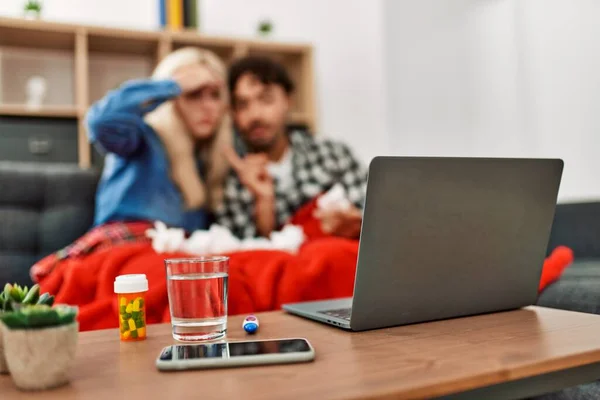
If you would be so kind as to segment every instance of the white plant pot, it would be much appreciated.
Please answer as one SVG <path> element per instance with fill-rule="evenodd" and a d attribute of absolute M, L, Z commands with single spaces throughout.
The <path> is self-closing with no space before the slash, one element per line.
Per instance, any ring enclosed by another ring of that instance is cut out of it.
<path fill-rule="evenodd" d="M 23 390 L 42 390 L 52 388 L 66 384 L 69 380 L 69 371 L 75 356 L 78 338 L 78 322 L 67 325 L 42 329 L 8 329 L 5 325 L 1 324 L 6 361 L 13 380 L 17 387 Z"/>
<path fill-rule="evenodd" d="M 6 362 L 4 353 L 4 349 L 2 335 L 2 329 L 0 329 L 0 374 L 8 374 L 8 368 Z"/>
<path fill-rule="evenodd" d="M 37 11 L 31 10 L 25 10 L 24 13 L 24 18 L 28 20 L 39 20 L 41 17 L 41 13 Z"/>

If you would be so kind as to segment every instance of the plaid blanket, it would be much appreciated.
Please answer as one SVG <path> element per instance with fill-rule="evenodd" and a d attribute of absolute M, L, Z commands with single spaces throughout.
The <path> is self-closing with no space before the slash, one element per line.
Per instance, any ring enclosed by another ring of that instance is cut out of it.
<path fill-rule="evenodd" d="M 126 243 L 132 243 L 151 242 L 150 238 L 146 237 L 145 232 L 154 226 L 151 222 L 141 221 L 136 222 L 113 222 L 99 226 L 94 228 L 70 245 L 54 253 L 47 256 L 33 265 L 30 271 L 30 276 L 34 282 L 39 282 L 51 273 L 59 262 L 69 258 L 80 257 L 91 253 L 114 248 L 116 246 Z"/>

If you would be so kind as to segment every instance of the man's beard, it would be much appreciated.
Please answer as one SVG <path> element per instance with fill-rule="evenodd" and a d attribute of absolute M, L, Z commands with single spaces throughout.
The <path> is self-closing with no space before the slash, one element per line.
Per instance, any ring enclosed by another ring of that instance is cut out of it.
<path fill-rule="evenodd" d="M 250 125 L 248 129 L 244 131 L 240 130 L 241 136 L 247 147 L 249 152 L 254 153 L 258 153 L 269 152 L 275 144 L 277 140 L 277 134 L 273 135 L 270 137 L 255 139 L 250 139 L 251 133 L 254 129 L 261 128 L 270 131 L 270 127 L 266 124 L 259 121 L 256 121 Z"/>
<path fill-rule="evenodd" d="M 246 142 L 248 149 L 249 153 L 268 153 L 273 147 L 275 143 L 276 139 L 277 138 L 269 138 L 271 139 L 251 142 Z"/>

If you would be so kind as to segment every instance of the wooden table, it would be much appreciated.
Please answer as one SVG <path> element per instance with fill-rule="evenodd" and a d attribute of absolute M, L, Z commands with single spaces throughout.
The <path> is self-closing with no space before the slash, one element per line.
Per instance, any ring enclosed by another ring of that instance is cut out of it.
<path fill-rule="evenodd" d="M 5 399 L 152 399 L 157 398 L 246 399 L 353 399 L 492 398 L 515 398 L 538 394 L 590 381 L 600 377 L 600 316 L 534 307 L 522 310 L 358 333 L 351 333 L 279 312 L 259 314 L 261 326 L 256 338 L 307 337 L 316 349 L 316 362 L 305 364 L 214 370 L 161 373 L 156 370 L 154 362 L 160 350 L 172 342 L 169 324 L 148 326 L 149 338 L 144 342 L 120 343 L 116 329 L 81 333 L 77 360 L 72 372 L 72 381 L 68 386 L 36 394 L 18 392 L 8 376 L 0 376 L 0 398 Z M 241 327 L 242 317 L 230 317 L 230 340 L 246 339 Z"/>

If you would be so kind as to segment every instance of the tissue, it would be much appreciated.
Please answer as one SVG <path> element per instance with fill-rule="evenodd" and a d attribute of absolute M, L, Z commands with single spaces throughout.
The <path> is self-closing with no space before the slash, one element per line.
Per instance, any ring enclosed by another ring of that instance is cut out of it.
<path fill-rule="evenodd" d="M 183 252 L 193 255 L 220 254 L 246 250 L 276 250 L 292 252 L 297 252 L 306 239 L 303 227 L 289 224 L 284 226 L 281 231 L 272 232 L 268 238 L 250 238 L 241 240 L 236 237 L 225 227 L 214 224 L 207 230 L 195 230 L 186 240 L 184 230 L 177 228 L 168 228 L 162 221 L 156 221 L 154 229 L 147 230 L 146 235 L 152 239 L 152 246 L 157 253 L 174 252 Z M 328 210 L 348 210 L 352 204 L 348 199 L 345 188 L 340 184 L 336 184 L 326 193 L 318 198 L 316 202 L 317 209 Z"/>
<path fill-rule="evenodd" d="M 318 209 L 326 211 L 337 210 L 346 210 L 350 209 L 352 204 L 348 199 L 347 194 L 345 189 L 342 184 L 337 183 L 327 192 L 323 195 L 317 199 L 316 205 Z"/>
<path fill-rule="evenodd" d="M 185 241 L 185 233 L 183 229 L 175 228 L 168 228 L 162 221 L 156 221 L 154 229 L 150 229 L 146 231 L 146 236 L 152 239 L 152 247 L 157 253 L 170 252 L 175 252 L 182 248 Z"/>
<path fill-rule="evenodd" d="M 157 253 L 174 252 L 179 251 L 194 255 L 221 254 L 244 250 L 276 250 L 296 252 L 305 240 L 303 229 L 299 226 L 287 225 L 280 231 L 274 232 L 267 238 L 251 238 L 240 240 L 233 235 L 227 228 L 216 224 L 212 225 L 208 230 L 197 230 L 186 240 L 183 229 L 173 228 L 167 228 L 164 223 L 157 221 L 154 229 L 147 230 L 146 235 L 152 239 L 152 246 Z"/>

